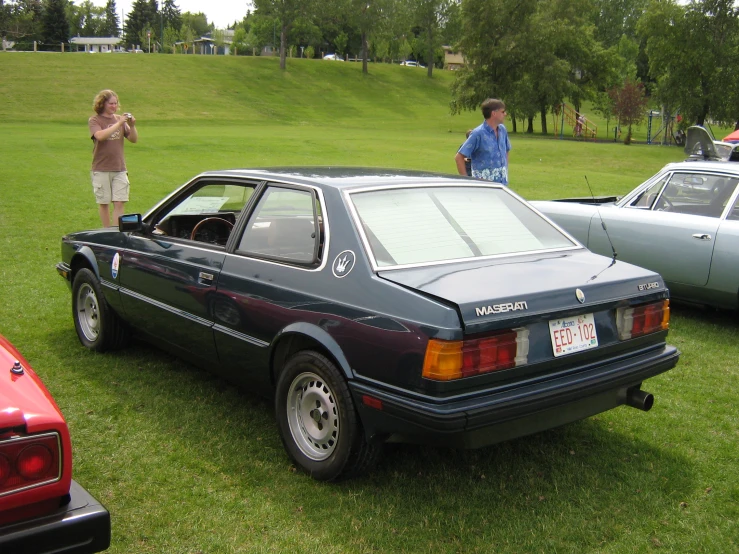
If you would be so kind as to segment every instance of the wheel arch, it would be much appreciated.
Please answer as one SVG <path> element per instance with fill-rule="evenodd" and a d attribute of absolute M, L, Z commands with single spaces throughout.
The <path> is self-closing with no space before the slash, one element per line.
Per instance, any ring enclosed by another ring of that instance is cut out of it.
<path fill-rule="evenodd" d="M 74 277 L 79 270 L 85 268 L 90 269 L 99 280 L 100 276 L 98 265 L 93 250 L 88 246 L 83 246 L 75 252 L 70 262 L 71 275 L 70 276 L 70 282 L 74 282 Z"/>
<path fill-rule="evenodd" d="M 314 350 L 328 357 L 337 367 L 348 381 L 353 377 L 351 367 L 340 346 L 332 336 L 321 328 L 313 324 L 304 322 L 299 322 L 287 326 L 275 338 L 270 348 L 270 364 L 272 384 L 275 385 L 280 371 L 290 357 L 297 352 L 303 350 Z"/>

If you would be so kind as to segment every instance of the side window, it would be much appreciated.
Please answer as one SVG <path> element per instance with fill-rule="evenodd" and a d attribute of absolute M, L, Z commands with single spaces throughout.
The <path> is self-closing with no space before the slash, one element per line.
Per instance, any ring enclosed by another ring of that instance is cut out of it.
<path fill-rule="evenodd" d="M 737 179 L 719 175 L 703 174 L 675 173 L 664 191 L 663 197 L 658 200 L 655 209 L 672 212 L 718 218 L 722 215 L 726 205 L 737 185 Z"/>
<path fill-rule="evenodd" d="M 628 207 L 644 209 L 651 209 L 660 193 L 665 185 L 669 177 L 669 174 L 650 186 L 628 204 Z"/>
<path fill-rule="evenodd" d="M 320 210 L 315 194 L 311 191 L 269 186 L 265 191 L 246 226 L 238 247 L 238 251 L 248 254 L 304 265 L 311 265 L 320 261 Z"/>
<path fill-rule="evenodd" d="M 739 198 L 738 196 L 727 216 L 727 219 L 730 220 L 739 221 Z"/>
<path fill-rule="evenodd" d="M 254 186 L 246 184 L 205 181 L 200 183 L 185 196 L 180 198 L 158 213 L 151 222 L 154 228 L 153 234 L 174 237 L 225 246 L 235 222 L 254 191 Z"/>

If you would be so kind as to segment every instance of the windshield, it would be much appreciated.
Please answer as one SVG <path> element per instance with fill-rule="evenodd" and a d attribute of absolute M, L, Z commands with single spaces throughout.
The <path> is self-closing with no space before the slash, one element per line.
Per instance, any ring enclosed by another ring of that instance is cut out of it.
<path fill-rule="evenodd" d="M 360 221 L 360 225 L 378 267 L 385 267 L 439 262 L 574 247 L 574 243 L 518 198 L 497 186 L 453 186 L 383 189 L 353 193 L 350 197 Z"/>

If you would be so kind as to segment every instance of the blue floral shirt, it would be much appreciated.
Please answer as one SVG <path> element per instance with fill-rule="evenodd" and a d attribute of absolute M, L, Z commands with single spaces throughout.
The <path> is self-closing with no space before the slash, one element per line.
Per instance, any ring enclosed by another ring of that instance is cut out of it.
<path fill-rule="evenodd" d="M 507 162 L 507 153 L 511 150 L 511 146 L 506 128 L 502 123 L 498 127 L 498 137 L 493 130 L 484 120 L 481 125 L 474 129 L 468 138 L 458 151 L 464 156 L 471 159 L 472 171 L 472 177 L 508 185 Z"/>

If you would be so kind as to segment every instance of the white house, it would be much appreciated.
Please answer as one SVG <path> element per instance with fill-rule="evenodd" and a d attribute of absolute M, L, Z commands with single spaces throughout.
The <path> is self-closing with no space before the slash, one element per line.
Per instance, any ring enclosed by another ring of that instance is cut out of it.
<path fill-rule="evenodd" d="M 81 37 L 77 36 L 70 39 L 70 44 L 84 47 L 84 52 L 106 52 L 119 51 L 122 49 L 118 46 L 123 40 L 119 37 Z"/>

